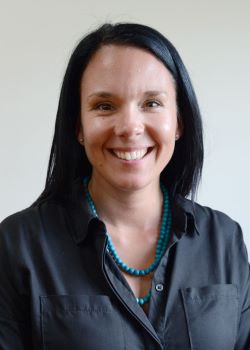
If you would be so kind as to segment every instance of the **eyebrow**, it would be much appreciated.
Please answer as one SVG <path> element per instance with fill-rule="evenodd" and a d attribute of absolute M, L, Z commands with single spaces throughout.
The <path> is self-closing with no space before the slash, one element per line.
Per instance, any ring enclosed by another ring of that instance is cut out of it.
<path fill-rule="evenodd" d="M 88 96 L 87 95 L 87 99 L 94 97 L 108 98 L 113 97 L 117 95 L 109 92 L 103 91 L 98 91 L 93 93 Z M 167 93 L 166 91 L 152 90 L 148 90 L 150 91 L 145 91 L 143 95 L 146 97 L 162 95 L 167 95 Z"/>

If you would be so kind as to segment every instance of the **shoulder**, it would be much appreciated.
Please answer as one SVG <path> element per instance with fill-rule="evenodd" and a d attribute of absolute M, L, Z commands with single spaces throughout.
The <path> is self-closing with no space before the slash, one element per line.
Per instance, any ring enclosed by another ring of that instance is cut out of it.
<path fill-rule="evenodd" d="M 197 203 L 182 197 L 178 200 L 180 206 L 191 221 L 192 225 L 197 235 L 192 236 L 196 239 L 191 241 L 193 251 L 197 250 L 204 253 L 204 257 L 212 257 L 212 261 L 214 266 L 222 263 L 225 268 L 230 270 L 230 265 L 232 270 L 236 275 L 240 272 L 241 273 L 249 274 L 248 254 L 240 224 L 225 213 Z M 191 226 L 187 225 L 187 230 L 189 230 Z"/>
<path fill-rule="evenodd" d="M 194 202 L 193 204 L 194 210 L 194 214 L 197 226 L 201 228 L 208 224 L 210 228 L 214 227 L 220 229 L 226 230 L 229 229 L 235 229 L 238 225 L 238 224 L 235 220 L 225 213 L 219 210 L 214 209 Z"/>
<path fill-rule="evenodd" d="M 63 209 L 62 206 L 57 203 L 50 202 L 46 202 L 41 205 L 33 207 L 28 207 L 5 218 L 0 224 L 0 241 L 9 240 L 18 242 L 22 238 L 26 239 L 30 236 L 40 235 L 44 230 L 44 226 L 47 226 L 49 222 L 55 221 L 60 216 Z"/>
<path fill-rule="evenodd" d="M 37 215 L 37 208 L 35 208 L 29 207 L 17 212 L 12 214 L 8 216 L 0 223 L 0 227 L 2 231 L 6 230 L 7 229 L 17 227 L 24 224 L 29 222 L 34 219 Z"/>
<path fill-rule="evenodd" d="M 229 240 L 238 239 L 242 240 L 242 233 L 241 228 L 238 222 L 225 213 L 219 210 L 214 209 L 200 204 L 183 197 L 179 196 L 177 201 L 180 206 L 186 213 L 188 215 L 193 218 L 194 223 L 197 233 L 201 236 L 209 236 L 210 240 L 214 235 L 217 239 L 221 239 L 225 241 Z"/>

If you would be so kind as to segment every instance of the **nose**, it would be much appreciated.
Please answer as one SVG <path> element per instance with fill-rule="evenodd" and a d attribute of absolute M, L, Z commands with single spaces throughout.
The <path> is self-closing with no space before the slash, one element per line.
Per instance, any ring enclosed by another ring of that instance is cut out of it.
<path fill-rule="evenodd" d="M 127 138 L 132 138 L 141 135 L 144 131 L 144 127 L 143 118 L 140 112 L 137 108 L 128 107 L 123 109 L 119 114 L 116 119 L 115 122 L 114 133 L 115 131 L 116 136 Z"/>

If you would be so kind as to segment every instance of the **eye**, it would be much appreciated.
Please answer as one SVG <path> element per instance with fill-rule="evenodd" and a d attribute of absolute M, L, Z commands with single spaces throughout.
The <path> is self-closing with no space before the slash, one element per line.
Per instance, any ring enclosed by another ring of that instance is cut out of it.
<path fill-rule="evenodd" d="M 104 103 L 100 103 L 95 106 L 96 111 L 97 110 L 106 112 L 107 111 L 112 111 L 114 108 L 111 103 L 106 102 Z"/>
<path fill-rule="evenodd" d="M 156 108 L 161 106 L 162 105 L 159 101 L 155 100 L 149 100 L 145 102 L 144 105 L 145 108 Z"/>

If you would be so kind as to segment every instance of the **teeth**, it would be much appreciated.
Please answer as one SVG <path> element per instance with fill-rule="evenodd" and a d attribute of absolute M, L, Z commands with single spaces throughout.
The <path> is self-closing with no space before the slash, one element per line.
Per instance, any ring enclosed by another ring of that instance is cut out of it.
<path fill-rule="evenodd" d="M 127 161 L 131 160 L 135 160 L 143 158 L 146 153 L 147 153 L 147 149 L 142 149 L 144 150 L 140 150 L 131 152 L 127 152 L 113 151 L 116 156 L 121 159 L 127 160 Z"/>

